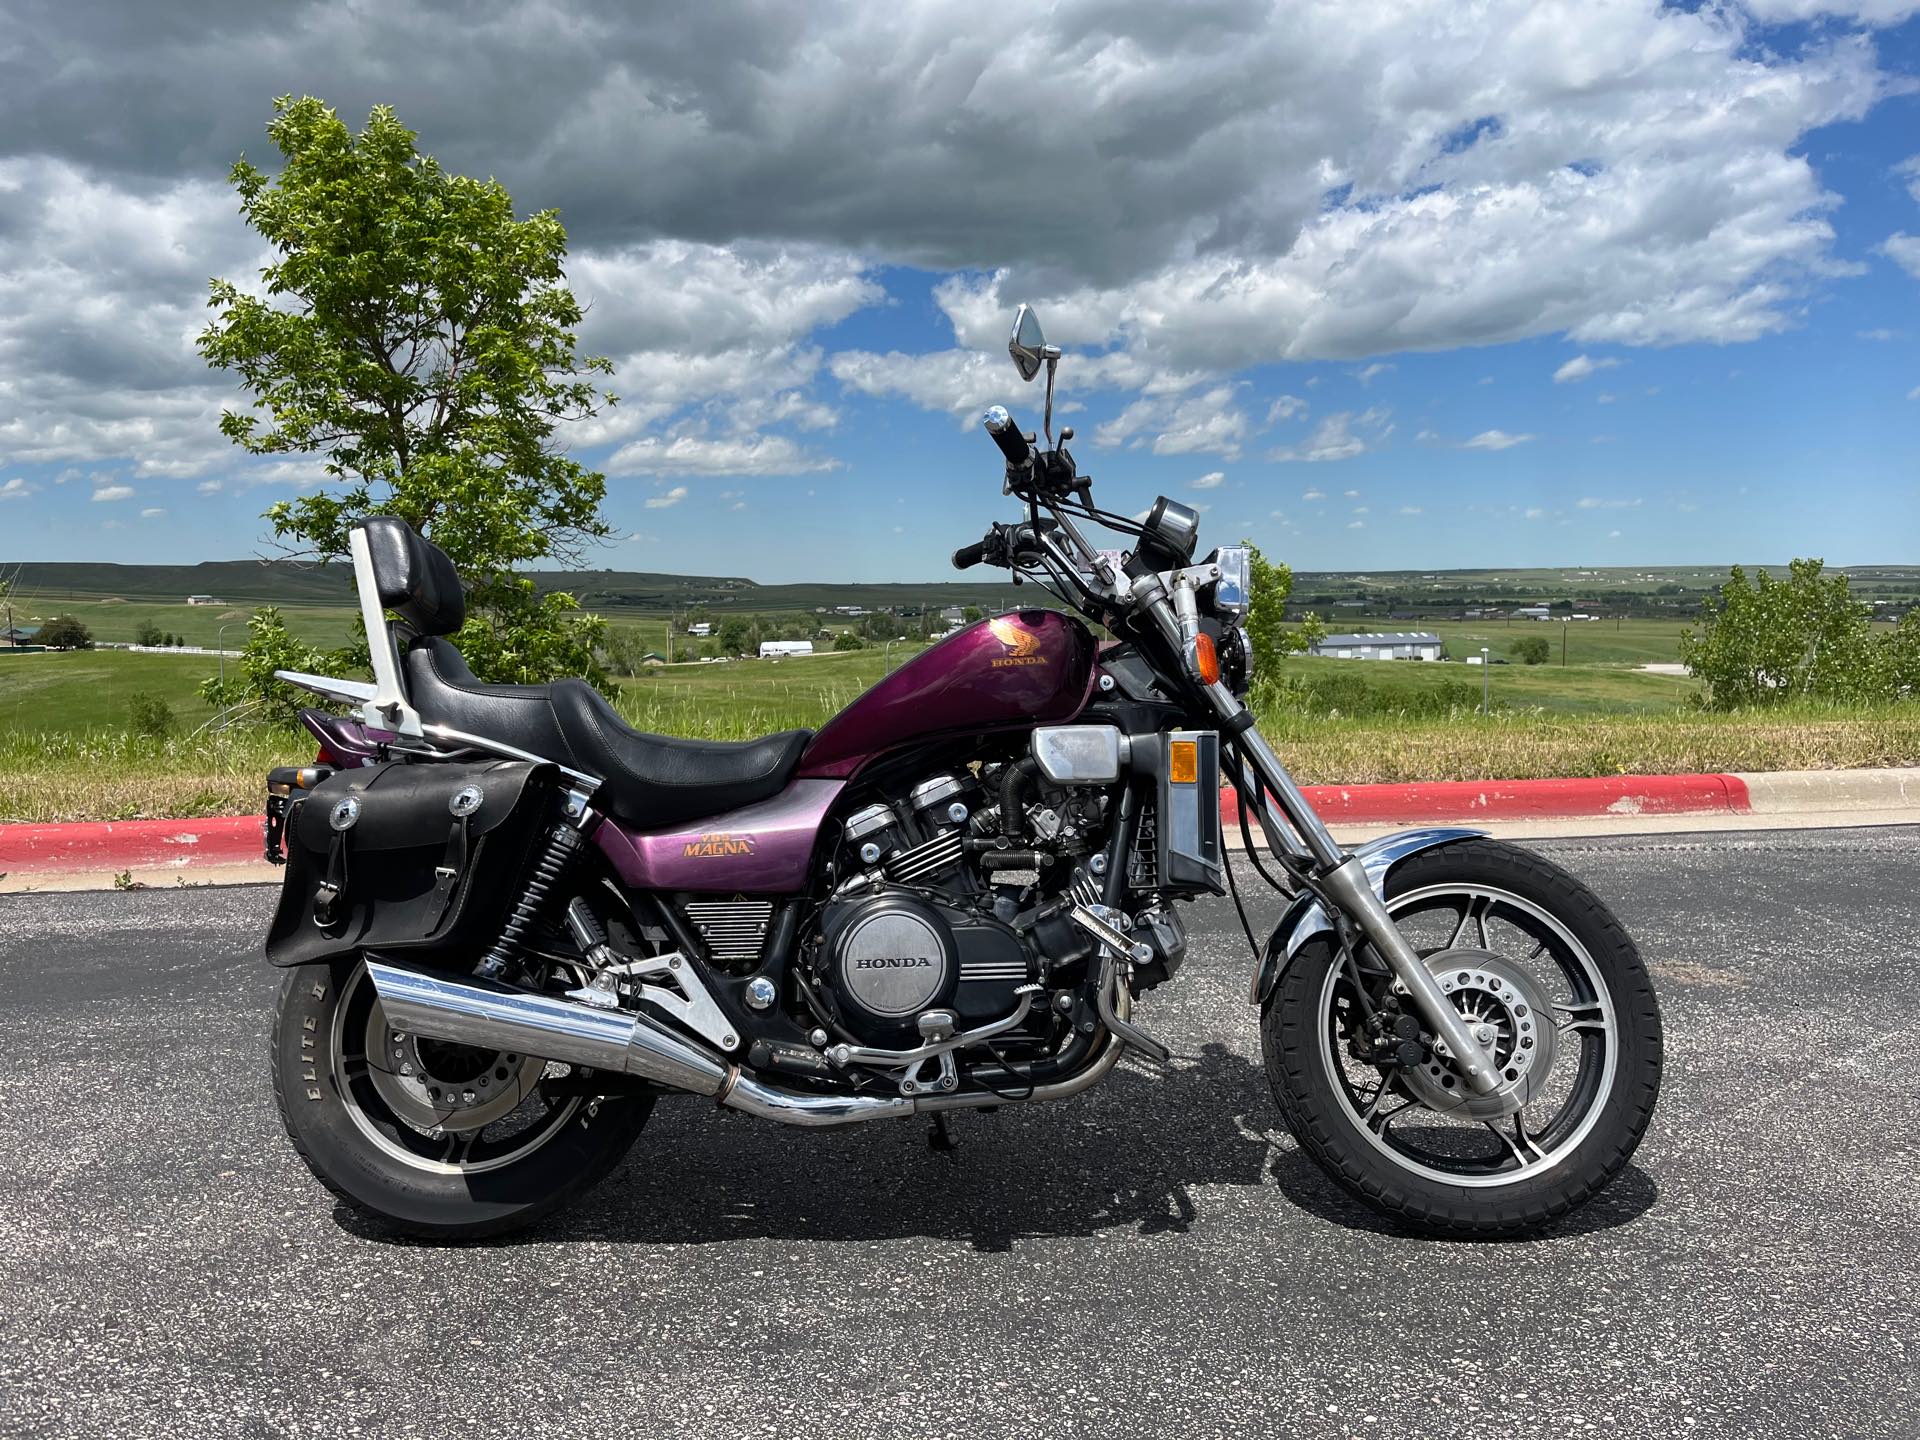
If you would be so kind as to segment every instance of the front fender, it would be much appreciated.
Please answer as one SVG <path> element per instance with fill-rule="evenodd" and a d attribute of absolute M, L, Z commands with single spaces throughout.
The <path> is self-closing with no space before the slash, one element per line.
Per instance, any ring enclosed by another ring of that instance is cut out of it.
<path fill-rule="evenodd" d="M 1267 941 L 1249 998 L 1256 1005 L 1264 1002 L 1299 949 L 1311 939 L 1335 930 L 1320 900 L 1309 891 L 1296 897 Z M 1361 862 L 1370 882 L 1384 900 L 1387 877 L 1397 864 L 1416 853 L 1482 836 L 1484 832 L 1469 829 L 1436 827 L 1396 832 L 1367 841 L 1352 852 Z"/>

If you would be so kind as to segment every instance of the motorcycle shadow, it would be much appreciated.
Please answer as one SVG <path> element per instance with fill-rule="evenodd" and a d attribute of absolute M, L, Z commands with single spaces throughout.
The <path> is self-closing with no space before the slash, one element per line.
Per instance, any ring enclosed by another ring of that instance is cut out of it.
<path fill-rule="evenodd" d="M 965 1242 L 978 1252 L 1003 1252 L 1022 1239 L 1088 1237 L 1123 1227 L 1142 1235 L 1187 1232 L 1206 1218 L 1194 1195 L 1222 1186 L 1278 1189 L 1295 1208 L 1273 1206 L 1275 1225 L 1327 1222 L 1389 1236 L 1403 1232 L 1338 1189 L 1295 1144 L 1274 1108 L 1261 1065 L 1217 1042 L 1176 1058 L 1166 1074 L 1127 1061 L 1100 1087 L 1072 1101 L 950 1116 L 951 1151 L 932 1147 L 930 1120 L 883 1121 L 836 1131 L 792 1131 L 688 1101 L 663 1102 L 622 1167 L 573 1206 L 530 1230 L 483 1244 L 602 1242 L 685 1245 L 747 1240 L 846 1242 L 925 1238 Z M 1644 1171 L 1632 1166 L 1600 1197 L 1544 1234 L 1575 1235 L 1626 1224 L 1650 1207 L 1658 1191 Z M 379 1223 L 341 1207 L 335 1217 L 342 1228 L 367 1239 L 395 1240 Z"/>

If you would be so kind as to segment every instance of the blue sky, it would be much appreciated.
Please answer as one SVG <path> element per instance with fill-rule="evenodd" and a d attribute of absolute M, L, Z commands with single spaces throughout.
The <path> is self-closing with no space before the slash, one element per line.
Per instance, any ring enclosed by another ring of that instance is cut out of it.
<path fill-rule="evenodd" d="M 1772 0 L 1692 11 L 1596 2 L 1538 24 L 1540 6 L 1466 19 L 1456 8 L 1222 4 L 1193 8 L 1174 44 L 1145 9 L 1047 6 L 1028 57 L 968 53 L 965 7 L 922 4 L 905 33 L 879 33 L 900 8 L 824 7 L 791 24 L 834 63 L 741 57 L 704 77 L 653 49 L 702 125 L 661 120 L 662 85 L 606 51 L 631 40 L 617 12 L 579 7 L 600 78 L 573 88 L 532 75 L 503 116 L 472 111 L 430 72 L 398 82 L 362 68 L 385 20 L 316 10 L 301 48 L 264 34 L 200 54 L 184 32 L 155 38 L 167 78 L 116 50 L 119 126 L 62 127 L 63 92 L 1 85 L 0 297 L 0 559 L 203 560 L 256 553 L 267 502 L 320 479 L 312 464 L 246 462 L 212 430 L 232 391 L 191 359 L 206 277 L 258 266 L 220 176 L 242 147 L 256 154 L 274 89 L 322 93 L 348 113 L 387 99 L 449 165 L 501 175 L 524 208 L 557 204 L 575 239 L 574 284 L 593 303 L 585 340 L 619 364 L 620 409 L 570 435 L 576 453 L 609 471 L 610 568 L 744 574 L 761 580 L 941 578 L 949 552 L 1006 511 L 978 408 L 999 400 L 1037 429 L 1041 401 L 1000 352 L 1015 301 L 1032 298 L 1065 349 L 1058 397 L 1103 502 L 1132 512 L 1161 491 L 1201 505 L 1213 540 L 1249 535 L 1300 569 L 1768 562 L 1811 553 L 1837 564 L 1920 562 L 1920 239 L 1920 51 L 1914 3 Z M 53 16 L 34 35 L 50 61 L 94 43 Z M 467 67 L 511 66 L 515 37 L 497 33 Z M 672 45 L 709 56 L 719 43 L 691 19 Z M 1047 76 L 1092 77 L 1070 92 L 1032 93 Z"/>

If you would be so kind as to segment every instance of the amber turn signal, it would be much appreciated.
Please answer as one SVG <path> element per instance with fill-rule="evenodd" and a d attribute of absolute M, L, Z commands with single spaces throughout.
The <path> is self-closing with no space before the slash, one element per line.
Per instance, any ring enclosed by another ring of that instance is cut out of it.
<path fill-rule="evenodd" d="M 1177 784 L 1195 784 L 1198 778 L 1198 743 L 1191 740 L 1174 740 L 1169 745 L 1169 779 Z"/>
<path fill-rule="evenodd" d="M 1209 634 L 1202 632 L 1196 636 L 1192 646 L 1195 671 L 1202 683 L 1208 685 L 1218 684 L 1222 675 L 1216 643 Z"/>

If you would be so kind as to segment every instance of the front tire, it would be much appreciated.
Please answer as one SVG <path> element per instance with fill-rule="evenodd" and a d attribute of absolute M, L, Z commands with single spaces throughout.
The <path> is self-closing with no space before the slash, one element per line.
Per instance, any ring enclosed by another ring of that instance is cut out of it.
<path fill-rule="evenodd" d="M 1303 946 L 1265 1001 L 1262 1018 L 1263 1055 L 1274 1097 L 1300 1146 L 1343 1188 L 1402 1227 L 1425 1234 L 1491 1239 L 1536 1230 L 1590 1200 L 1623 1170 L 1649 1125 L 1662 1074 L 1662 1026 L 1651 982 L 1630 936 L 1592 892 L 1560 868 L 1528 851 L 1496 841 L 1473 840 L 1416 854 L 1390 872 L 1385 892 L 1389 910 L 1499 1062 L 1501 1087 L 1490 1097 L 1471 1096 L 1441 1053 L 1426 1052 L 1415 1065 L 1382 1065 L 1354 1056 L 1369 1013 L 1391 1013 L 1400 1000 L 1387 970 L 1366 950 L 1354 972 L 1327 936 Z"/>
<path fill-rule="evenodd" d="M 651 1097 L 588 1097 L 558 1094 L 547 1061 L 400 1035 L 387 1025 L 365 967 L 357 960 L 289 968 L 281 987 L 271 1041 L 271 1068 L 275 1095 L 286 1130 L 310 1171 L 337 1197 L 402 1233 L 441 1240 L 476 1239 L 516 1230 L 539 1220 L 602 1179 L 624 1156 L 649 1117 Z"/>

